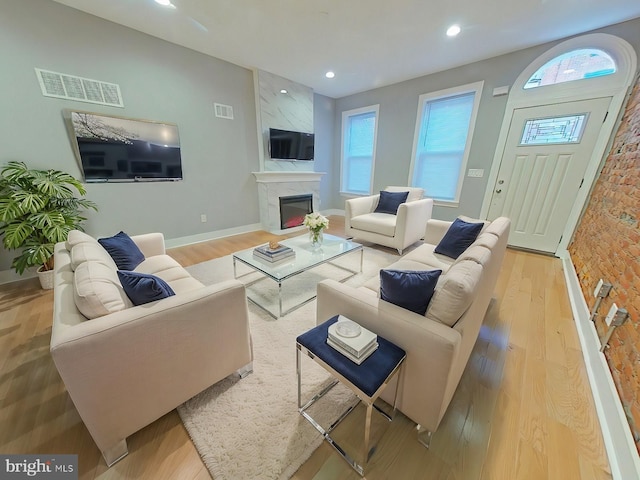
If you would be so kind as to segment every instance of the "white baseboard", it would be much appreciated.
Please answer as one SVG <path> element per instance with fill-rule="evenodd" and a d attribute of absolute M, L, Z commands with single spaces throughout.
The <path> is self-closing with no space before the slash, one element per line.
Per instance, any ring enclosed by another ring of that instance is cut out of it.
<path fill-rule="evenodd" d="M 625 480 L 635 478 L 640 478 L 640 460 L 625 413 L 604 354 L 599 351 L 601 344 L 594 324 L 590 319 L 590 312 L 581 290 L 578 277 L 571 260 L 569 252 L 565 251 L 560 255 L 562 262 L 573 315 L 580 341 L 589 380 L 595 403 L 597 414 L 599 419 L 613 479 L 618 480 Z"/>
<path fill-rule="evenodd" d="M 262 230 L 262 225 L 259 223 L 248 225 L 198 234 L 194 235 L 165 240 L 166 248 L 174 248 L 202 242 L 226 237 L 260 230 Z"/>
<path fill-rule="evenodd" d="M 345 212 L 343 209 L 330 209 L 322 211 L 322 214 L 326 216 L 333 215 L 340 215 L 344 216 Z"/>

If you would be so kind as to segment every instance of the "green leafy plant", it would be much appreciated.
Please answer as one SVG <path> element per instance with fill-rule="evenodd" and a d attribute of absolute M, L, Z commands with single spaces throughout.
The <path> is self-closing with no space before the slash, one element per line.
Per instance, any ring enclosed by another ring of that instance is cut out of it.
<path fill-rule="evenodd" d="M 43 266 L 42 270 L 51 270 L 53 266 L 53 253 L 55 243 L 66 240 L 69 231 L 75 229 L 82 230 L 82 222 L 87 219 L 82 215 L 88 208 L 97 211 L 96 203 L 82 197 L 87 194 L 81 182 L 69 174 L 58 170 L 45 170 L 29 169 L 24 162 L 11 161 L 0 172 L 0 233 L 4 247 L 10 250 L 21 250 L 21 254 L 13 259 L 12 266 L 20 275 L 29 267 Z"/>

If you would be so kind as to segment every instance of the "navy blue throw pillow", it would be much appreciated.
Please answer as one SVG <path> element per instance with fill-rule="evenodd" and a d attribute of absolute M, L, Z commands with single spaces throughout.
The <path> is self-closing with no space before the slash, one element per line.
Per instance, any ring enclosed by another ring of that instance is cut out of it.
<path fill-rule="evenodd" d="M 162 279 L 153 275 L 127 271 L 119 271 L 117 273 L 123 288 L 125 292 L 134 305 L 141 305 L 175 295 L 175 293 L 169 285 Z"/>
<path fill-rule="evenodd" d="M 144 254 L 140 250 L 133 240 L 125 233 L 121 231 L 117 234 L 111 237 L 98 239 L 98 242 L 105 248 L 120 270 L 134 270 L 141 262 L 145 260 Z"/>
<path fill-rule="evenodd" d="M 434 252 L 456 259 L 475 241 L 483 227 L 484 223 L 472 223 L 466 222 L 458 218 L 452 224 L 444 236 L 434 250 Z"/>
<path fill-rule="evenodd" d="M 384 213 L 396 215 L 400 204 L 405 203 L 408 196 L 409 192 L 396 192 L 380 191 L 380 196 L 378 204 L 374 212 L 377 213 Z"/>
<path fill-rule="evenodd" d="M 443 270 L 419 271 L 385 270 L 380 270 L 380 293 L 381 299 L 401 307 L 419 314 L 424 315 L 433 295 L 438 279 Z"/>

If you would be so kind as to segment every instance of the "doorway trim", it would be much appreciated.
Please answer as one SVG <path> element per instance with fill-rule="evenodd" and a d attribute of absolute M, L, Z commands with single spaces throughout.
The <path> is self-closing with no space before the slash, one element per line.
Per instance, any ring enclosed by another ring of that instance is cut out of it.
<path fill-rule="evenodd" d="M 493 193 L 499 172 L 514 111 L 519 108 L 537 106 L 609 96 L 612 97 L 608 115 L 602 126 L 587 168 L 584 175 L 584 180 L 573 205 L 560 243 L 555 253 L 563 252 L 567 249 L 601 167 L 612 140 L 612 133 L 619 122 L 622 107 L 629 95 L 631 85 L 636 73 L 637 57 L 633 47 L 625 40 L 610 34 L 596 33 L 573 38 L 554 46 L 538 57 L 523 70 L 514 83 L 510 91 L 482 205 L 480 218 L 487 218 Z M 593 78 L 544 86 L 525 90 L 524 85 L 537 70 L 550 60 L 560 55 L 581 48 L 598 48 L 609 54 L 616 64 L 617 70 L 614 74 Z"/>

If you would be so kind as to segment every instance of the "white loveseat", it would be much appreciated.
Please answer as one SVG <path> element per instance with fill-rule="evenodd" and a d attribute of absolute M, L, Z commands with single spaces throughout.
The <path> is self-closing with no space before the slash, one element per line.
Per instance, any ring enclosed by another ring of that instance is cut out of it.
<path fill-rule="evenodd" d="M 347 237 L 362 240 L 397 249 L 401 255 L 404 249 L 420 240 L 424 237 L 427 221 L 431 218 L 433 206 L 433 199 L 422 199 L 424 191 L 423 188 L 390 186 L 384 189 L 390 192 L 409 192 L 406 202 L 400 205 L 396 215 L 375 212 L 381 194 L 345 200 L 345 233 Z"/>
<path fill-rule="evenodd" d="M 241 282 L 233 280 L 205 287 L 191 275 L 166 253 L 162 234 L 155 233 L 131 237 L 146 258 L 134 271 L 156 275 L 166 281 L 175 292 L 174 296 L 142 305 L 133 306 L 118 281 L 116 265 L 99 243 L 81 232 L 71 232 L 67 243 L 55 245 L 54 308 L 50 350 L 57 369 L 77 410 L 109 466 L 127 454 L 126 438 L 208 387 L 236 371 L 243 374 L 251 371 L 252 354 L 245 289 Z"/>
<path fill-rule="evenodd" d="M 386 268 L 392 269 L 418 271 L 441 269 L 443 272 L 438 281 L 435 292 L 424 316 L 379 299 L 379 277 L 372 278 L 362 287 L 354 288 L 332 280 L 319 282 L 317 292 L 317 324 L 321 323 L 338 314 L 342 314 L 403 348 L 407 354 L 403 379 L 398 396 L 398 409 L 422 427 L 419 439 L 427 446 L 446 411 L 470 356 L 491 299 L 506 249 L 510 225 L 509 219 L 501 217 L 488 224 L 473 243 L 455 260 L 433 252 L 452 222 L 428 220 L 425 243 Z M 395 389 L 391 385 L 381 397 L 390 403 Z"/>

